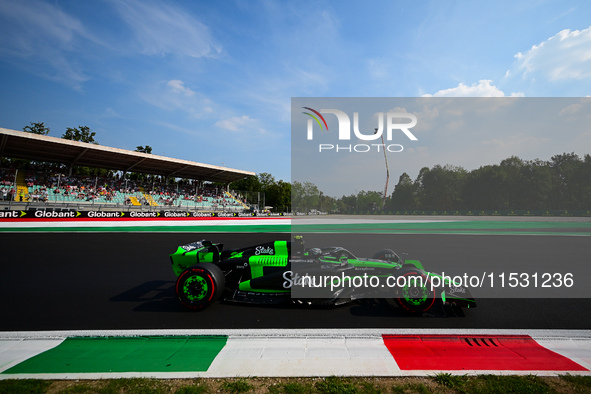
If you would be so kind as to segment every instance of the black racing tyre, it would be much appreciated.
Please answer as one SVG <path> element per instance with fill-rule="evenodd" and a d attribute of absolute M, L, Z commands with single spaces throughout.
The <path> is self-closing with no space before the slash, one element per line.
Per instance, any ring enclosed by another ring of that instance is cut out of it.
<path fill-rule="evenodd" d="M 189 309 L 196 311 L 204 309 L 213 303 L 222 295 L 225 285 L 225 278 L 223 273 L 217 265 L 210 263 L 201 263 L 185 270 L 177 279 L 175 288 L 177 297 L 182 304 Z"/>
<path fill-rule="evenodd" d="M 399 257 L 393 250 L 389 249 L 384 249 L 375 253 L 372 258 L 375 259 L 382 260 L 390 262 L 399 262 L 400 258 Z"/>
<path fill-rule="evenodd" d="M 397 283 L 399 286 L 399 295 L 395 300 L 397 304 L 410 313 L 415 314 L 420 314 L 429 310 L 434 305 L 436 297 L 435 289 L 431 286 L 432 284 L 428 276 L 421 271 L 414 269 L 405 269 L 403 272 L 399 272 L 397 276 Z M 406 279 L 399 279 L 403 277 Z"/>

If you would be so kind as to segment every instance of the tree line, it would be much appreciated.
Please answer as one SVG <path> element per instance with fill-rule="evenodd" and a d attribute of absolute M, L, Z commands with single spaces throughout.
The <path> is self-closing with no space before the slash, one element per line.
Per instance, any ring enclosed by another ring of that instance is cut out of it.
<path fill-rule="evenodd" d="M 230 183 L 229 189 L 242 192 L 244 197 L 249 204 L 257 205 L 261 208 L 268 206 L 275 212 L 291 212 L 291 195 L 292 185 L 288 182 L 280 181 L 275 180 L 274 176 L 268 173 L 259 173 L 259 174 Z"/>
<path fill-rule="evenodd" d="M 406 172 L 401 175 L 392 193 L 384 201 L 382 192 L 372 191 L 364 191 L 339 198 L 327 196 L 310 182 L 292 182 L 293 211 L 308 212 L 313 209 L 324 212 L 357 213 L 381 212 L 388 213 L 410 211 L 453 211 L 538 210 L 587 210 L 591 208 L 591 155 L 587 154 L 582 158 L 574 153 L 564 153 L 553 156 L 550 160 L 523 160 L 516 156 L 512 156 L 494 165 L 486 165 L 472 171 L 468 171 L 461 167 L 451 165 L 427 167 L 422 168 L 414 181 Z"/>
<path fill-rule="evenodd" d="M 64 133 L 61 138 L 69 140 L 84 142 L 98 145 L 98 142 L 94 138 L 97 132 L 92 132 L 88 126 L 79 126 L 75 128 L 68 127 Z M 44 122 L 31 122 L 29 126 L 24 126 L 23 131 L 34 134 L 43 135 L 48 135 L 51 129 L 45 125 Z"/>

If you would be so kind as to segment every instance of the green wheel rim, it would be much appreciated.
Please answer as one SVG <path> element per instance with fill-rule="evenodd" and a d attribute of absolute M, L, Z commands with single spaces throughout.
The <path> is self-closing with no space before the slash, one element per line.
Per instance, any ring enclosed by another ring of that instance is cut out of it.
<path fill-rule="evenodd" d="M 208 284 L 205 278 L 196 275 L 188 278 L 183 285 L 183 293 L 189 301 L 199 301 L 203 300 L 206 296 L 208 291 Z"/>
<path fill-rule="evenodd" d="M 420 305 L 424 303 L 428 300 L 429 292 L 425 286 L 408 285 L 403 288 L 403 294 L 404 300 L 408 303 L 416 306 Z M 414 280 L 415 282 L 419 282 L 415 279 Z"/>

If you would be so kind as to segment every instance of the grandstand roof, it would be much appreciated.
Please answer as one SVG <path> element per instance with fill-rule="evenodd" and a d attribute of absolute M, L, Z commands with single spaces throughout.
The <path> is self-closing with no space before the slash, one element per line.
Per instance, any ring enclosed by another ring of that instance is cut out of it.
<path fill-rule="evenodd" d="M 0 156 L 38 161 L 43 161 L 99 168 L 127 171 L 174 177 L 227 183 L 254 175 L 254 172 L 234 169 L 184 160 L 149 154 L 69 140 L 8 129 L 0 128 Z"/>

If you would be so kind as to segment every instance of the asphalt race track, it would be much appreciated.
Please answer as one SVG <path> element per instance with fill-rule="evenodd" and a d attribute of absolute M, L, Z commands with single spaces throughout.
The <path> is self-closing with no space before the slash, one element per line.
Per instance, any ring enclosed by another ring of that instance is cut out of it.
<path fill-rule="evenodd" d="M 289 238 L 290 234 L 250 233 L 219 234 L 155 233 L 6 233 L 0 235 L 2 248 L 0 255 L 0 331 L 89 330 L 124 329 L 165 329 L 292 328 L 474 328 L 497 329 L 591 329 L 591 299 L 477 299 L 478 308 L 463 311 L 464 316 L 446 314 L 442 311 L 434 316 L 411 317 L 387 300 L 368 301 L 335 308 L 313 308 L 293 305 L 277 306 L 259 306 L 239 305 L 220 302 L 202 312 L 186 311 L 175 298 L 174 289 L 175 279 L 168 257 L 179 245 L 203 238 L 225 243 L 227 247 L 241 247 L 260 242 Z M 441 272 L 454 259 L 462 269 L 476 261 L 484 267 L 494 267 L 499 260 L 510 261 L 512 256 L 526 266 L 544 265 L 545 269 L 559 271 L 561 258 L 590 263 L 591 237 L 497 235 L 491 236 L 451 235 L 389 235 L 373 234 L 358 245 L 352 242 L 354 235 L 340 235 L 336 241 L 334 235 L 326 234 L 314 238 L 315 242 L 326 242 L 325 247 L 340 242 L 358 256 L 370 257 L 378 250 L 389 246 L 404 257 L 421 260 L 429 270 Z"/>

